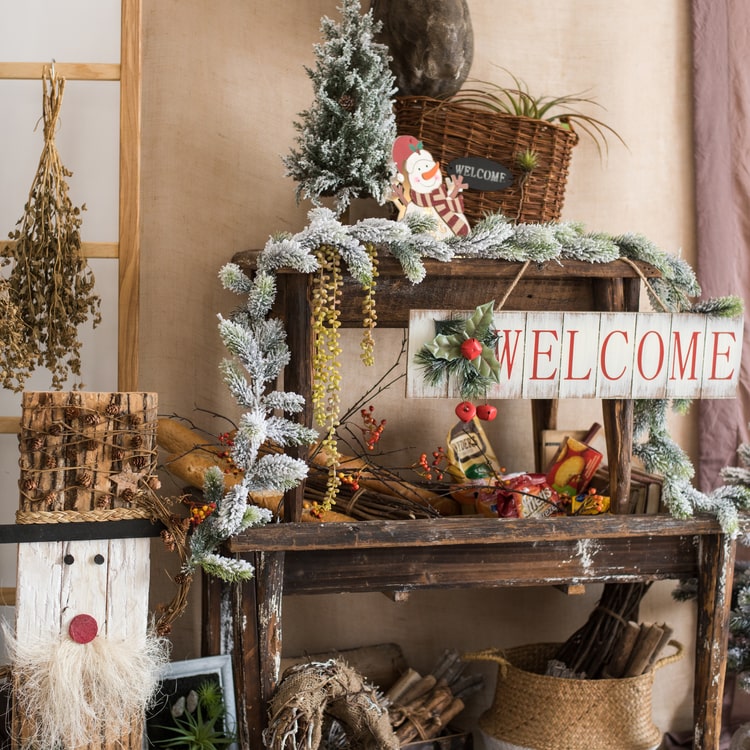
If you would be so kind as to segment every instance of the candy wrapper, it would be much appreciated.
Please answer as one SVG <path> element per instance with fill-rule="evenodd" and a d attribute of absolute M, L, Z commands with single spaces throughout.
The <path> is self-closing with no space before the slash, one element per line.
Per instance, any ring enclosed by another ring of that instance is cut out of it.
<path fill-rule="evenodd" d="M 503 491 L 497 502 L 497 515 L 501 517 L 510 517 L 525 518 L 566 515 L 569 498 L 559 495 L 557 491 L 548 484 L 547 477 L 543 474 L 520 473 L 504 477 L 502 482 Z"/>
<path fill-rule="evenodd" d="M 566 495 L 572 498 L 577 496 L 586 490 L 603 458 L 602 454 L 588 445 L 571 437 L 566 437 L 561 444 L 546 473 L 547 483 L 560 494 Z"/>

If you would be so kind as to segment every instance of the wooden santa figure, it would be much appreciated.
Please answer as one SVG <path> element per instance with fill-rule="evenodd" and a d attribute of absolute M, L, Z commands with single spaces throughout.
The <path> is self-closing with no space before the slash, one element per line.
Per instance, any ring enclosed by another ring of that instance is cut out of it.
<path fill-rule="evenodd" d="M 141 493 L 155 485 L 156 395 L 144 393 L 24 393 L 20 441 L 20 506 L 17 523 L 78 525 L 87 532 L 70 534 L 71 541 L 43 541 L 19 544 L 17 574 L 15 635 L 8 633 L 13 675 L 15 747 L 72 750 L 142 749 L 144 710 L 156 688 L 167 654 L 164 640 L 150 632 L 148 612 L 150 542 L 149 538 L 110 538 L 107 529 L 120 520 L 148 517 L 137 501 Z"/>

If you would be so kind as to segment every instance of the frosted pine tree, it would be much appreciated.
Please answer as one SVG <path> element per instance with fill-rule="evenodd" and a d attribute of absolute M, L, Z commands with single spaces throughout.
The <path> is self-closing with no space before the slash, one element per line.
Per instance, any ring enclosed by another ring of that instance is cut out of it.
<path fill-rule="evenodd" d="M 231 581 L 250 578 L 254 571 L 247 561 L 223 557 L 218 551 L 224 541 L 250 527 L 265 524 L 271 519 L 270 511 L 247 502 L 251 493 L 262 491 L 283 492 L 296 486 L 307 475 L 307 464 L 282 452 L 266 452 L 261 450 L 264 444 L 271 443 L 280 448 L 312 443 L 317 437 L 316 432 L 283 416 L 300 412 L 305 402 L 299 394 L 274 390 L 273 385 L 290 358 L 282 321 L 268 317 L 276 292 L 275 276 L 267 270 L 260 269 L 251 281 L 235 263 L 222 267 L 220 278 L 225 288 L 247 297 L 246 304 L 234 312 L 230 319 L 220 317 L 219 329 L 222 340 L 231 357 L 222 362 L 221 371 L 232 395 L 245 411 L 240 418 L 231 451 L 234 463 L 243 473 L 241 482 L 225 492 L 222 472 L 217 466 L 208 470 L 204 478 L 204 496 L 206 503 L 215 505 L 215 510 L 203 522 L 196 526 L 190 538 L 190 553 L 184 572 L 191 573 L 198 567 L 224 580 Z M 287 259 L 303 271 L 309 271 L 307 256 L 296 258 L 292 252 Z"/>
<path fill-rule="evenodd" d="M 321 21 L 322 43 L 315 44 L 316 69 L 305 68 L 313 84 L 315 98 L 310 108 L 300 113 L 301 121 L 294 124 L 299 133 L 296 147 L 283 159 L 288 175 L 297 180 L 296 198 L 309 198 L 318 207 L 321 196 L 334 195 L 337 213 L 343 212 L 353 198 L 370 196 L 383 205 L 392 174 L 391 151 L 396 132 L 393 98 L 396 91 L 387 48 L 372 38 L 380 29 L 380 22 L 375 22 L 371 10 L 363 15 L 360 11 L 360 0 L 342 0 L 339 10 L 342 16 L 340 24 L 324 16 Z"/>

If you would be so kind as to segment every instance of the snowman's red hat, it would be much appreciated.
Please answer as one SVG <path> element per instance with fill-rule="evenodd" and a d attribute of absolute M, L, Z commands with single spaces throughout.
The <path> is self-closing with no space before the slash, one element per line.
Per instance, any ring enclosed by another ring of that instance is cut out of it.
<path fill-rule="evenodd" d="M 406 173 L 405 163 L 409 157 L 416 153 L 418 153 L 424 149 L 423 143 L 413 136 L 405 135 L 396 137 L 392 149 L 392 158 L 401 173 Z"/>

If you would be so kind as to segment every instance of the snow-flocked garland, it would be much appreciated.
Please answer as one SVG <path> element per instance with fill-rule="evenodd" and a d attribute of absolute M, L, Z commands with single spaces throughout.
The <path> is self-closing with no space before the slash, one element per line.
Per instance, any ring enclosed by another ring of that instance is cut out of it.
<path fill-rule="evenodd" d="M 192 565 L 224 565 L 215 551 L 224 539 L 249 525 L 267 521 L 269 516 L 245 506 L 250 491 L 286 489 L 294 487 L 306 477 L 307 465 L 283 454 L 261 455 L 258 450 L 266 439 L 283 446 L 313 443 L 317 433 L 276 414 L 300 412 L 303 398 L 298 394 L 265 390 L 290 359 L 282 322 L 269 317 L 276 295 L 276 272 L 285 267 L 307 275 L 319 269 L 315 250 L 322 245 L 335 246 L 350 275 L 366 288 L 373 280 L 373 262 L 366 246 L 376 245 L 380 253 L 390 254 L 400 262 L 406 278 L 416 285 L 426 278 L 425 258 L 448 262 L 455 258 L 479 258 L 538 263 L 570 259 L 603 264 L 621 259 L 648 262 L 661 273 L 646 287 L 652 304 L 669 312 L 698 312 L 715 316 L 742 315 L 742 300 L 729 296 L 693 304 L 701 291 L 693 269 L 681 258 L 665 252 L 640 234 L 611 235 L 587 232 L 581 223 L 515 224 L 500 214 L 491 214 L 477 224 L 468 236 L 437 240 L 429 233 L 432 220 L 416 217 L 401 221 L 370 217 L 346 226 L 327 207 L 310 210 L 308 224 L 300 233 L 271 236 L 257 259 L 257 269 L 251 280 L 234 262 L 223 266 L 219 275 L 224 288 L 246 297 L 246 302 L 227 319 L 220 318 L 220 336 L 233 357 L 222 365 L 223 376 L 238 403 L 248 410 L 241 422 L 232 458 L 244 472 L 243 482 L 224 494 L 218 476 L 207 481 L 206 493 L 217 503 L 217 512 L 196 530 L 192 539 Z M 674 517 L 687 518 L 697 512 L 715 515 L 726 534 L 738 534 L 738 511 L 750 508 L 750 488 L 739 484 L 723 486 L 706 495 L 691 486 L 694 470 L 688 455 L 671 439 L 667 427 L 668 410 L 684 411 L 690 403 L 685 400 L 636 400 L 634 407 L 634 453 L 649 471 L 664 474 L 663 500 Z"/>

